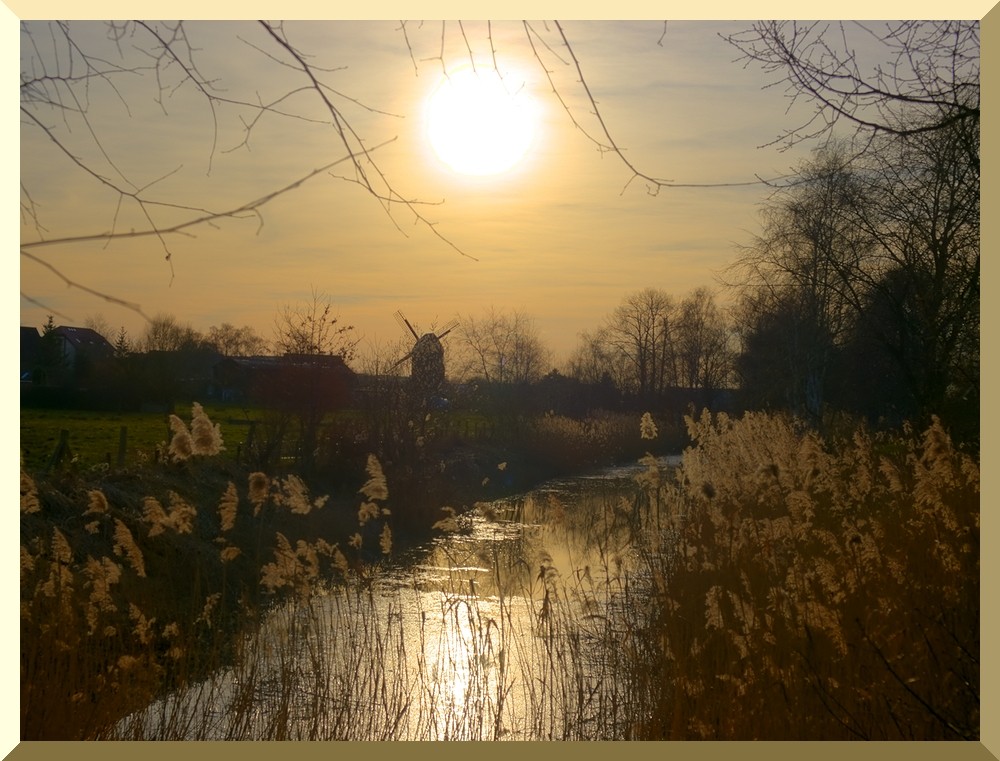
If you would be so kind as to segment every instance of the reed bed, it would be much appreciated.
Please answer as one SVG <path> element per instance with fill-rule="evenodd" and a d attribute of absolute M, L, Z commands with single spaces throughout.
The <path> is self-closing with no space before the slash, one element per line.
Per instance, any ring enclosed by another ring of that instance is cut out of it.
<path fill-rule="evenodd" d="M 663 665 L 659 708 L 649 713 L 643 735 L 666 738 L 931 740 L 979 738 L 979 466 L 971 457 L 956 450 L 936 419 L 920 437 L 908 430 L 901 436 L 873 435 L 860 427 L 848 441 L 824 442 L 818 434 L 782 417 L 748 414 L 739 420 L 705 415 L 688 423 L 694 446 L 686 453 L 679 481 L 664 500 L 672 553 L 650 553 L 646 576 L 653 580 L 650 624 L 661 645 L 648 658 Z"/>
<path fill-rule="evenodd" d="M 665 469 L 649 456 L 627 488 L 595 489 L 587 499 L 554 491 L 479 507 L 463 516 L 446 507 L 436 527 L 440 537 L 417 557 L 393 559 L 387 481 L 373 457 L 359 495 L 358 532 L 338 543 L 258 536 L 259 587 L 248 625 L 224 630 L 209 589 L 184 619 L 155 621 L 143 608 L 143 592 L 162 536 L 194 529 L 199 519 L 180 503 L 158 504 L 132 523 L 103 510 L 98 495 L 79 521 L 99 522 L 96 534 L 52 532 L 22 544 L 22 731 L 52 739 L 60 726 L 105 739 L 398 740 L 979 739 L 979 467 L 975 459 L 955 449 L 937 420 L 921 433 L 873 434 L 860 427 L 848 438 L 825 440 L 789 418 L 750 414 L 738 419 L 707 415 L 687 421 L 691 442 L 678 469 Z M 217 552 L 252 554 L 227 534 L 270 510 L 301 514 L 324 507 L 299 484 L 255 474 L 244 490 L 232 485 L 217 505 Z M 25 517 L 42 511 L 33 482 L 23 475 L 21 503 Z M 188 457 L 212 440 L 203 422 L 185 446 Z M 641 436 L 656 438 L 653 421 L 644 415 Z"/>

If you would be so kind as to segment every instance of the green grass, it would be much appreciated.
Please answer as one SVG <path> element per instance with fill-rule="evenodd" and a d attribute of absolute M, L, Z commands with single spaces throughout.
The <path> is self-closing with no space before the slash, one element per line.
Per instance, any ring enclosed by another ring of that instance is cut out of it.
<path fill-rule="evenodd" d="M 113 465 L 117 462 L 121 427 L 127 428 L 125 466 L 138 465 L 152 460 L 158 446 L 169 441 L 168 415 L 160 412 L 118 412 L 71 410 L 22 409 L 20 417 L 20 448 L 25 467 L 30 471 L 42 469 L 48 465 L 59 442 L 61 430 L 67 430 L 71 457 L 75 459 L 75 466 L 82 469 L 90 468 L 110 461 Z M 220 425 L 227 453 L 234 456 L 237 446 L 246 439 L 249 427 L 236 421 L 260 418 L 260 410 L 246 411 L 238 407 L 206 406 L 206 411 L 212 420 Z M 185 423 L 190 423 L 190 410 L 179 406 L 176 413 Z"/>
<path fill-rule="evenodd" d="M 69 431 L 70 458 L 63 460 L 63 466 L 73 460 L 74 467 L 81 469 L 100 467 L 102 463 L 117 464 L 121 427 L 127 428 L 125 466 L 139 465 L 153 460 L 158 447 L 170 441 L 168 414 L 160 412 L 120 412 L 22 408 L 20 416 L 20 446 L 24 465 L 30 472 L 46 468 L 57 448 L 62 430 Z M 227 456 L 235 457 L 239 447 L 245 443 L 249 432 L 249 421 L 262 421 L 267 414 L 264 410 L 239 406 L 202 404 L 213 422 L 220 425 Z M 475 437 L 491 428 L 489 422 L 482 414 L 470 412 L 451 412 L 443 417 L 442 432 L 463 437 Z M 347 425 L 357 426 L 366 422 L 360 410 L 342 410 L 331 416 L 330 420 L 341 420 Z M 190 409 L 179 404 L 175 412 L 185 423 L 190 423 Z"/>

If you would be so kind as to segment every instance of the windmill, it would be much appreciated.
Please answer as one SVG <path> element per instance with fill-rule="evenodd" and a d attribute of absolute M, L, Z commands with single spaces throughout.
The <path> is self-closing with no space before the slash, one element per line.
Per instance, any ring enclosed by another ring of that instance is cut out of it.
<path fill-rule="evenodd" d="M 415 342 L 413 348 L 402 358 L 398 361 L 397 365 L 409 360 L 411 365 L 410 380 L 413 393 L 425 402 L 438 391 L 443 383 L 445 375 L 444 364 L 444 349 L 440 341 L 458 325 L 458 320 L 453 320 L 441 329 L 439 333 L 431 332 L 420 335 L 400 310 L 393 314 L 401 328 L 412 334 Z"/>

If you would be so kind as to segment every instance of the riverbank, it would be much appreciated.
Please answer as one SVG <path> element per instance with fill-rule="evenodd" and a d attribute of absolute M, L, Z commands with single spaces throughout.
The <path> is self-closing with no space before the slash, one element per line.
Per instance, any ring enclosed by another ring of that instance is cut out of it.
<path fill-rule="evenodd" d="M 404 616 L 401 606 L 371 607 L 405 541 L 398 514 L 412 492 L 400 484 L 398 465 L 369 458 L 345 499 L 322 497 L 291 475 L 273 477 L 228 471 L 197 455 L 165 468 L 158 482 L 113 480 L 62 490 L 22 476 L 21 623 L 23 739 L 110 738 L 117 719 L 167 693 L 200 696 L 194 711 L 165 713 L 150 736 L 136 723 L 129 736 L 188 739 L 217 694 L 236 700 L 224 734 L 227 739 L 400 739 L 394 719 L 416 689 L 440 697 L 445 720 L 472 720 L 485 739 L 503 739 L 507 727 L 489 722 L 492 709 L 510 696 L 512 653 L 536 652 L 548 659 L 517 677 L 532 720 L 518 731 L 533 739 L 977 739 L 979 731 L 979 462 L 956 448 L 936 420 L 924 433 L 873 434 L 862 428 L 830 440 L 788 418 L 751 413 L 739 420 L 706 415 L 689 425 L 693 442 L 678 481 L 641 471 L 624 499 L 611 494 L 579 531 L 599 552 L 595 561 L 545 542 L 532 557 L 506 557 L 475 546 L 477 526 L 492 537 L 508 530 L 486 511 L 473 511 L 465 522 L 438 518 L 440 530 L 460 529 L 428 566 L 457 585 L 442 596 L 399 581 L 392 587 L 422 604 Z M 581 519 L 559 486 L 509 505 L 524 512 L 525 540 L 511 543 L 519 551 L 554 524 Z M 427 662 L 425 646 L 406 645 L 401 628 L 416 623 L 419 638 L 438 617 L 458 629 L 460 648 Z M 416 657 L 421 682 L 397 684 L 386 647 Z M 501 565 L 515 570 L 519 586 L 480 595 Z M 517 634 L 507 616 L 527 599 L 530 625 Z M 616 691 L 595 715 L 591 697 L 610 683 Z M 280 613 L 278 632 L 263 629 L 267 611 Z M 514 458 L 489 466 L 499 474 L 520 466 Z M 486 449 L 484 461 L 505 453 Z"/>
<path fill-rule="evenodd" d="M 356 456 L 354 465 L 344 462 L 336 479 L 319 473 L 308 482 L 291 473 L 274 477 L 253 472 L 218 454 L 196 454 L 124 469 L 63 470 L 37 478 L 21 473 L 21 543 L 22 737 L 27 740 L 96 738 L 120 716 L 153 696 L 215 670 L 231 657 L 237 633 L 255 625 L 259 612 L 320 579 L 334 580 L 391 562 L 393 556 L 430 538 L 441 518 L 468 511 L 479 503 L 522 492 L 548 479 L 570 475 L 623 460 L 622 449 L 607 444 L 627 435 L 624 420 L 584 424 L 551 417 L 540 422 L 518 446 L 500 441 L 432 441 L 414 458 L 396 462 Z"/>

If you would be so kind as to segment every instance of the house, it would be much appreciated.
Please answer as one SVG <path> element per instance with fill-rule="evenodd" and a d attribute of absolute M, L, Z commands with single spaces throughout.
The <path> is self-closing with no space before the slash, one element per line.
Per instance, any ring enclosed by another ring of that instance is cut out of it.
<path fill-rule="evenodd" d="M 51 332 L 61 339 L 62 356 L 67 365 L 76 368 L 81 361 L 88 361 L 95 362 L 110 359 L 114 354 L 114 347 L 110 342 L 94 330 L 88 328 L 65 326 L 59 326 Z"/>
<path fill-rule="evenodd" d="M 90 328 L 67 326 L 59 326 L 50 332 L 59 343 L 62 366 L 67 374 L 68 385 L 80 389 L 104 386 L 103 376 L 105 368 L 114 356 L 114 346 L 98 333 Z"/>
<path fill-rule="evenodd" d="M 41 351 L 41 336 L 36 327 L 20 326 L 20 378 L 22 384 L 30 384 L 33 379 L 35 369 L 38 363 Z"/>
<path fill-rule="evenodd" d="M 72 326 L 58 326 L 42 336 L 36 328 L 21 326 L 20 336 L 21 350 L 21 384 L 40 386 L 78 387 L 87 385 L 96 375 L 100 367 L 113 357 L 114 348 L 106 339 L 92 329 Z"/>
<path fill-rule="evenodd" d="M 355 384 L 355 375 L 340 356 L 324 355 L 288 354 L 280 356 L 228 357 L 216 363 L 213 374 L 216 392 L 223 401 L 238 401 L 281 406 L 293 401 L 306 402 L 312 397 L 326 397 L 325 402 L 339 406 L 345 402 L 349 389 Z"/>
<path fill-rule="evenodd" d="M 193 345 L 186 348 L 166 350 L 158 349 L 142 352 L 133 352 L 119 361 L 116 382 L 120 387 L 120 393 L 133 399 L 140 409 L 173 411 L 175 403 L 186 405 L 195 400 L 206 401 L 212 400 L 213 382 L 213 369 L 221 355 L 209 346 Z"/>

